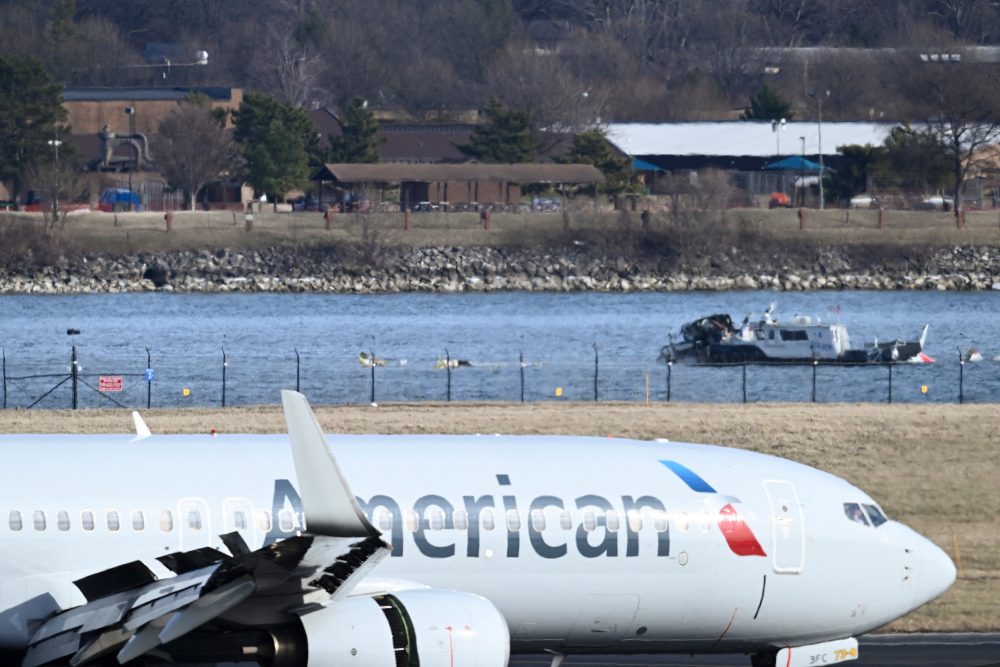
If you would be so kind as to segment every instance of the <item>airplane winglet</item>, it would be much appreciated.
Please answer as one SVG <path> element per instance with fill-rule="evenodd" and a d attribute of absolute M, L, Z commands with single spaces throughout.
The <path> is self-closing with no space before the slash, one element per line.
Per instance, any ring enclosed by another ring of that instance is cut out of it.
<path fill-rule="evenodd" d="M 368 521 L 358 505 L 334 457 L 327 447 L 325 436 L 304 395 L 294 391 L 282 390 L 282 402 L 308 531 L 314 534 L 335 537 L 368 537 L 378 533 Z"/>
<path fill-rule="evenodd" d="M 132 412 L 132 413 L 136 434 L 136 440 L 149 437 L 153 434 L 137 410 Z"/>

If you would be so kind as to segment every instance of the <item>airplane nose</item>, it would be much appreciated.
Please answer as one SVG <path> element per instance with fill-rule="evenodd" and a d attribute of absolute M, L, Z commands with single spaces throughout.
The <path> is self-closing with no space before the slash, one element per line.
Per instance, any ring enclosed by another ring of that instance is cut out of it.
<path fill-rule="evenodd" d="M 956 569 L 954 563 L 946 553 L 931 541 L 921 538 L 920 543 L 917 547 L 917 565 L 918 569 L 916 573 L 917 587 L 917 595 L 915 601 L 915 606 L 923 605 L 944 593 L 954 582 L 956 578 Z"/>

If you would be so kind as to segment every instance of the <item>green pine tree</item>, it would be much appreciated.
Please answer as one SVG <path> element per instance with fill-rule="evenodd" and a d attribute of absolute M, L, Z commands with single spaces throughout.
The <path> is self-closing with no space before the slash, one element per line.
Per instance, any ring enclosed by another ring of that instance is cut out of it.
<path fill-rule="evenodd" d="M 602 129 L 596 128 L 574 135 L 572 145 L 567 155 L 560 161 L 566 163 L 593 165 L 605 175 L 605 182 L 600 188 L 601 192 L 614 196 L 631 190 L 633 173 L 628 157 L 618 155 L 611 147 Z"/>
<path fill-rule="evenodd" d="M 282 102 L 266 94 L 248 93 L 244 99 L 239 109 L 233 112 L 235 126 L 234 137 L 240 147 L 246 162 L 246 178 L 257 192 L 280 198 L 289 190 L 307 187 L 310 165 L 310 148 L 315 140 L 315 127 L 305 110 Z"/>
<path fill-rule="evenodd" d="M 378 136 L 378 125 L 372 113 L 367 110 L 367 103 L 360 98 L 354 98 L 349 104 L 343 120 L 337 119 L 343 133 L 339 136 L 329 136 L 330 147 L 328 161 L 334 163 L 374 163 L 379 161 L 378 147 L 385 139 Z"/>
<path fill-rule="evenodd" d="M 531 162 L 535 159 L 538 149 L 529 113 L 508 109 L 497 97 L 492 97 L 484 110 L 488 121 L 483 125 L 477 126 L 473 132 L 471 143 L 456 146 L 461 152 L 469 157 L 484 163 L 522 163 Z"/>
<path fill-rule="evenodd" d="M 781 119 L 792 120 L 794 114 L 791 110 L 791 104 L 776 91 L 764 84 L 755 96 L 750 100 L 750 104 L 741 115 L 741 119 L 769 121 Z"/>
<path fill-rule="evenodd" d="M 16 202 L 20 202 L 26 173 L 35 163 L 47 161 L 53 153 L 53 146 L 48 142 L 57 140 L 57 134 L 65 134 L 66 112 L 62 105 L 60 88 L 54 84 L 41 63 L 37 60 L 15 56 L 0 57 L 0 180 L 12 182 L 12 196 Z"/>

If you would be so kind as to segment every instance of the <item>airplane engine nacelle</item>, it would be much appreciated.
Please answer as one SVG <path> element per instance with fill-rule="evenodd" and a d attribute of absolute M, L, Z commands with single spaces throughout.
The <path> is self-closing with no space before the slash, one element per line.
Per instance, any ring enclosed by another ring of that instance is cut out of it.
<path fill-rule="evenodd" d="M 384 596 L 348 598 L 314 612 L 302 615 L 301 620 L 307 642 L 307 667 L 406 667 L 411 656 L 418 658 L 420 667 L 506 667 L 509 657 L 509 632 L 504 618 L 492 603 L 480 596 L 462 592 L 427 589 L 415 589 Z"/>

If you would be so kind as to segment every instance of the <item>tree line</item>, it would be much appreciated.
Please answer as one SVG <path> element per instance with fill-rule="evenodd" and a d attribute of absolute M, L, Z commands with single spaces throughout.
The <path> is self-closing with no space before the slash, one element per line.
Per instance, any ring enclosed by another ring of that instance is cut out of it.
<path fill-rule="evenodd" d="M 814 112 L 807 94 L 811 88 L 835 90 L 825 110 L 830 119 L 863 119 L 870 113 L 905 118 L 905 100 L 887 99 L 882 84 L 891 74 L 883 49 L 921 49 L 1000 44 L 1000 3 L 984 0 L 521 0 L 260 0 L 251 5 L 235 0 L 0 0 L 0 54 L 37 57 L 59 85 L 230 85 L 266 93 L 297 106 L 331 104 L 343 109 L 356 96 L 376 105 L 419 113 L 458 108 L 481 108 L 493 94 L 510 107 L 529 112 L 539 126 L 578 125 L 596 120 L 653 121 L 718 117 L 742 106 L 766 81 L 804 111 Z M 850 47 L 853 55 L 832 57 L 810 66 L 782 55 L 782 50 L 804 47 Z M 185 67 L 200 49 L 211 54 L 207 67 Z"/>

